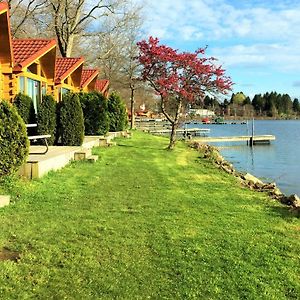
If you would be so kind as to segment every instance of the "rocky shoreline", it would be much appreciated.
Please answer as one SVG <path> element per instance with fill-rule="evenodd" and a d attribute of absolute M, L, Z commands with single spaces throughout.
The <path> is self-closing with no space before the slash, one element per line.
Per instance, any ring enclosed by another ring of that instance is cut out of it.
<path fill-rule="evenodd" d="M 203 153 L 203 158 L 212 160 L 219 168 L 232 175 L 235 176 L 242 186 L 248 187 L 249 189 L 254 190 L 261 192 L 266 192 L 272 199 L 276 200 L 285 205 L 289 206 L 292 213 L 299 217 L 300 215 L 300 198 L 295 194 L 288 196 L 282 193 L 275 183 L 264 183 L 259 179 L 252 175 L 248 173 L 244 174 L 240 172 L 236 171 L 232 164 L 231 164 L 223 158 L 219 151 L 216 147 L 210 145 L 197 142 L 191 142 L 190 145 L 193 148 Z"/>

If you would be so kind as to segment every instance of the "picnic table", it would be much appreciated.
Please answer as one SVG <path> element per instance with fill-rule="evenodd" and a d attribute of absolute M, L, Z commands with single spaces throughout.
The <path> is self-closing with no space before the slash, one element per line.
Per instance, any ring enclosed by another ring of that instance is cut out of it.
<path fill-rule="evenodd" d="M 48 152 L 49 148 L 47 140 L 47 138 L 49 138 L 52 136 L 48 134 L 43 134 L 45 135 L 31 135 L 33 136 L 28 135 L 29 142 L 30 141 L 35 141 L 39 140 L 39 139 L 44 141 L 46 149 L 42 152 L 31 152 L 28 154 L 41 155 L 46 154 Z M 26 124 L 27 129 L 28 128 L 32 128 L 37 127 L 37 124 L 33 123 L 34 124 Z"/>

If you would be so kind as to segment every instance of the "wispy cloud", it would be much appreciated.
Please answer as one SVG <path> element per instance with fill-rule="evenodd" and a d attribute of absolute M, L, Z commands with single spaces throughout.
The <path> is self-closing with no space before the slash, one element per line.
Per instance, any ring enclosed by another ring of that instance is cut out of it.
<path fill-rule="evenodd" d="M 237 1 L 215 0 L 160 0 L 159 2 L 153 1 L 146 7 L 148 18 L 145 25 L 147 34 L 156 36 L 163 40 L 173 40 L 177 43 L 191 41 L 200 46 L 213 44 L 213 48 L 208 48 L 228 66 L 261 67 L 268 66 L 273 69 L 279 69 L 284 72 L 300 68 L 300 23 L 300 1 L 281 1 L 277 5 L 275 1 Z"/>

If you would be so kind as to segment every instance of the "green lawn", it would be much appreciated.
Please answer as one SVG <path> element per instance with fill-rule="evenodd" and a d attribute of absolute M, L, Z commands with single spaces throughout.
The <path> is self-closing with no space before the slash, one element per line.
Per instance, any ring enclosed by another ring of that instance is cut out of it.
<path fill-rule="evenodd" d="M 40 180 L 30 182 L 8 181 L 1 188 L 12 193 L 15 204 L 0 210 L 0 247 L 3 251 L 0 263 L 0 299 L 202 299 L 300 299 L 300 220 L 290 215 L 287 208 L 269 199 L 266 195 L 241 188 L 234 178 L 217 169 L 208 161 L 199 158 L 199 153 L 179 143 L 177 148 L 171 152 L 163 149 L 169 144 L 167 139 L 134 132 L 133 139 L 119 139 L 116 147 L 94 149 L 101 157 L 95 164 L 84 162 L 74 163 L 58 172 L 52 173 Z M 3 259 L 5 251 L 20 257 L 17 262 Z"/>

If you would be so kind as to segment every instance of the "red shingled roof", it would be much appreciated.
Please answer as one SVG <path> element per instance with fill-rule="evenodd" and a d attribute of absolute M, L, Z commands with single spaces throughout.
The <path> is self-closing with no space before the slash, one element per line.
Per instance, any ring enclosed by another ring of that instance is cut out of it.
<path fill-rule="evenodd" d="M 54 47 L 56 46 L 56 42 L 53 38 L 53 40 L 39 39 L 16 39 L 12 41 L 14 57 L 16 65 L 15 70 L 19 71 L 33 62 L 44 54 L 45 54 Z"/>
<path fill-rule="evenodd" d="M 81 87 L 83 88 L 87 86 L 90 82 L 98 76 L 99 72 L 97 69 L 83 69 L 82 73 L 81 82 Z"/>
<path fill-rule="evenodd" d="M 96 90 L 103 93 L 107 90 L 109 84 L 109 80 L 104 79 L 102 80 L 98 80 L 96 81 L 95 90 Z"/>
<path fill-rule="evenodd" d="M 0 2 L 0 13 L 2 13 L 8 10 L 8 3 L 6 2 Z"/>
<path fill-rule="evenodd" d="M 84 61 L 83 57 L 75 58 L 67 58 L 63 57 L 65 58 L 57 58 L 56 61 L 55 81 L 56 83 L 60 83 L 63 80 L 78 68 Z"/>

